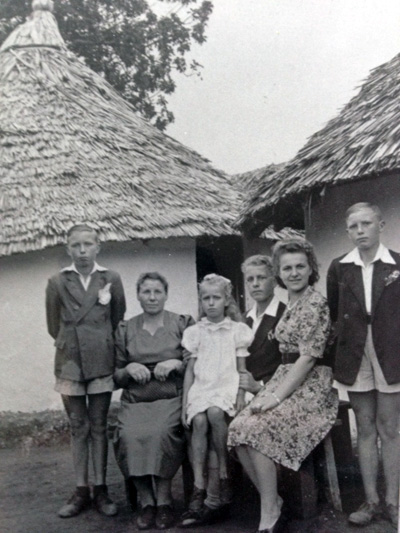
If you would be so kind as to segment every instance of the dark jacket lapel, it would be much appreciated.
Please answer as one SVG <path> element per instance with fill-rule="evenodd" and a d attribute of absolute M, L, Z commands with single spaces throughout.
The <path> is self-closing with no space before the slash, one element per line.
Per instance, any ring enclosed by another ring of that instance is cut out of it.
<path fill-rule="evenodd" d="M 79 322 L 90 310 L 96 303 L 98 299 L 98 291 L 105 286 L 105 282 L 104 281 L 105 273 L 96 271 L 92 275 L 91 280 L 89 286 L 87 290 L 84 294 L 84 299 L 81 307 L 77 313 L 76 317 L 76 321 Z"/>
<path fill-rule="evenodd" d="M 380 260 L 374 263 L 373 279 L 372 288 L 372 313 L 373 313 L 385 287 L 385 281 L 392 271 L 396 270 L 397 265 L 393 264 L 385 263 Z"/>
<path fill-rule="evenodd" d="M 253 342 L 250 348 L 253 351 L 255 351 L 264 344 L 268 335 L 282 315 L 285 308 L 285 305 L 280 301 L 277 310 L 276 316 L 271 316 L 267 314 L 264 314 L 255 334 Z M 249 316 L 246 320 L 247 325 L 251 327 L 253 323 L 253 319 Z"/>
<path fill-rule="evenodd" d="M 83 287 L 80 281 L 77 273 L 73 271 L 64 271 L 62 278 L 64 280 L 64 284 L 65 288 L 69 294 L 80 306 L 83 301 L 85 296 L 85 292 Z"/>
<path fill-rule="evenodd" d="M 352 291 L 359 302 L 365 314 L 366 313 L 366 309 L 364 287 L 363 283 L 361 267 L 352 263 L 348 264 L 342 264 L 345 268 L 345 272 L 343 278 L 347 285 Z"/>

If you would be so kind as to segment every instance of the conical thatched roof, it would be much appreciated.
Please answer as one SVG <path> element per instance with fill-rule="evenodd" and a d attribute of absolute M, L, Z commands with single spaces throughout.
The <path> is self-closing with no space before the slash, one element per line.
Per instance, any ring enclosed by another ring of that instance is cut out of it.
<path fill-rule="evenodd" d="M 290 220 L 291 212 L 298 210 L 299 202 L 304 199 L 311 190 L 321 190 L 325 187 L 361 179 L 367 179 L 394 172 L 398 172 L 400 168 L 400 54 L 390 61 L 373 70 L 359 92 L 342 110 L 337 117 L 332 120 L 321 130 L 312 136 L 306 144 L 290 162 L 272 176 L 268 176 L 266 180 L 261 179 L 245 211 L 239 218 L 239 224 L 244 228 L 254 230 L 255 226 L 264 227 L 274 222 L 278 227 Z"/>
<path fill-rule="evenodd" d="M 239 209 L 239 198 L 228 177 L 212 168 L 208 161 L 147 123 L 103 78 L 89 69 L 75 56 L 67 50 L 51 11 L 52 0 L 34 0 L 32 17 L 12 33 L 0 49 L 0 210 L 2 221 L 0 232 L 0 255 L 37 250 L 63 242 L 67 228 L 77 221 L 89 221 L 98 228 L 102 239 L 107 241 L 208 235 L 215 236 L 235 233 L 231 225 Z"/>

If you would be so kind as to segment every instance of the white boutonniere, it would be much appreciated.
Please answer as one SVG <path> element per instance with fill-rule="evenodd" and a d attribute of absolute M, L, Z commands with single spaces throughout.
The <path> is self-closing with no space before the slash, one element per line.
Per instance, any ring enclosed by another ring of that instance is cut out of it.
<path fill-rule="evenodd" d="M 111 300 L 111 294 L 110 290 L 111 286 L 111 283 L 107 283 L 103 288 L 98 291 L 98 300 L 101 305 L 107 305 Z"/>
<path fill-rule="evenodd" d="M 395 281 L 400 277 L 400 271 L 398 270 L 394 270 L 390 275 L 385 278 L 384 283 L 385 281 L 385 286 L 387 286 L 389 285 Z"/>

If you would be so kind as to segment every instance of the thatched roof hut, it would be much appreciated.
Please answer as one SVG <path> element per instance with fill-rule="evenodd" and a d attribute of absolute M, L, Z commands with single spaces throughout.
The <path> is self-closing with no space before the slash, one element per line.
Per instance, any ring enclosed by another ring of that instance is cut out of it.
<path fill-rule="evenodd" d="M 312 196 L 323 195 L 327 188 L 367 180 L 369 184 L 377 178 L 398 173 L 400 169 L 400 54 L 390 61 L 373 70 L 357 94 L 342 110 L 337 117 L 328 122 L 324 128 L 314 134 L 294 158 L 272 175 L 260 176 L 260 181 L 244 213 L 240 216 L 239 223 L 241 227 L 250 232 L 256 232 L 272 223 L 278 228 L 288 224 L 300 224 L 304 219 L 304 208 L 309 209 Z"/>
<path fill-rule="evenodd" d="M 207 160 L 150 125 L 100 76 L 92 71 L 78 58 L 67 50 L 53 15 L 51 0 L 34 0 L 32 16 L 12 33 L 0 48 L 0 210 L 3 222 L 0 231 L 0 255 L 39 250 L 63 242 L 66 228 L 78 220 L 88 220 L 98 228 L 103 241 L 181 237 L 216 236 L 236 233 L 231 226 L 239 207 L 239 200 L 226 175 L 212 168 Z"/>
<path fill-rule="evenodd" d="M 241 222 L 247 218 L 248 210 L 250 209 L 255 198 L 258 198 L 259 190 L 261 186 L 265 187 L 269 184 L 273 182 L 275 175 L 283 169 L 286 164 L 282 163 L 280 164 L 270 164 L 264 167 L 243 173 L 237 174 L 233 176 L 234 184 L 241 195 L 241 205 L 238 217 L 235 222 L 235 226 L 239 226 Z M 266 238 L 272 240 L 278 240 L 293 237 L 303 236 L 303 231 L 293 229 L 290 227 L 282 227 L 279 231 L 275 230 L 273 223 L 265 229 L 255 223 L 255 220 L 252 219 L 251 223 L 256 229 L 250 233 L 254 237 Z"/>

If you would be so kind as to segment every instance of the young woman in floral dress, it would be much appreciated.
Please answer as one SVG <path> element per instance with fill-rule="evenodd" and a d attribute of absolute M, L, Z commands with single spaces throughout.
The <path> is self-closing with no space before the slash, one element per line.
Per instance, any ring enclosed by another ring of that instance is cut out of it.
<path fill-rule="evenodd" d="M 332 387 L 332 371 L 324 362 L 323 355 L 330 328 L 329 310 L 325 298 L 312 287 L 318 279 L 318 268 L 314 252 L 310 243 L 299 238 L 280 242 L 274 247 L 273 264 L 278 283 L 287 288 L 289 297 L 288 305 L 275 329 L 275 336 L 279 343 L 283 364 L 279 366 L 275 374 L 244 410 L 234 419 L 229 428 L 228 445 L 235 448 L 238 458 L 259 492 L 261 503 L 261 514 L 258 533 L 276 533 L 284 530 L 284 518 L 281 512 L 282 501 L 277 490 L 276 463 L 298 471 L 303 460 L 327 434 L 336 420 L 338 401 L 337 395 Z"/>

